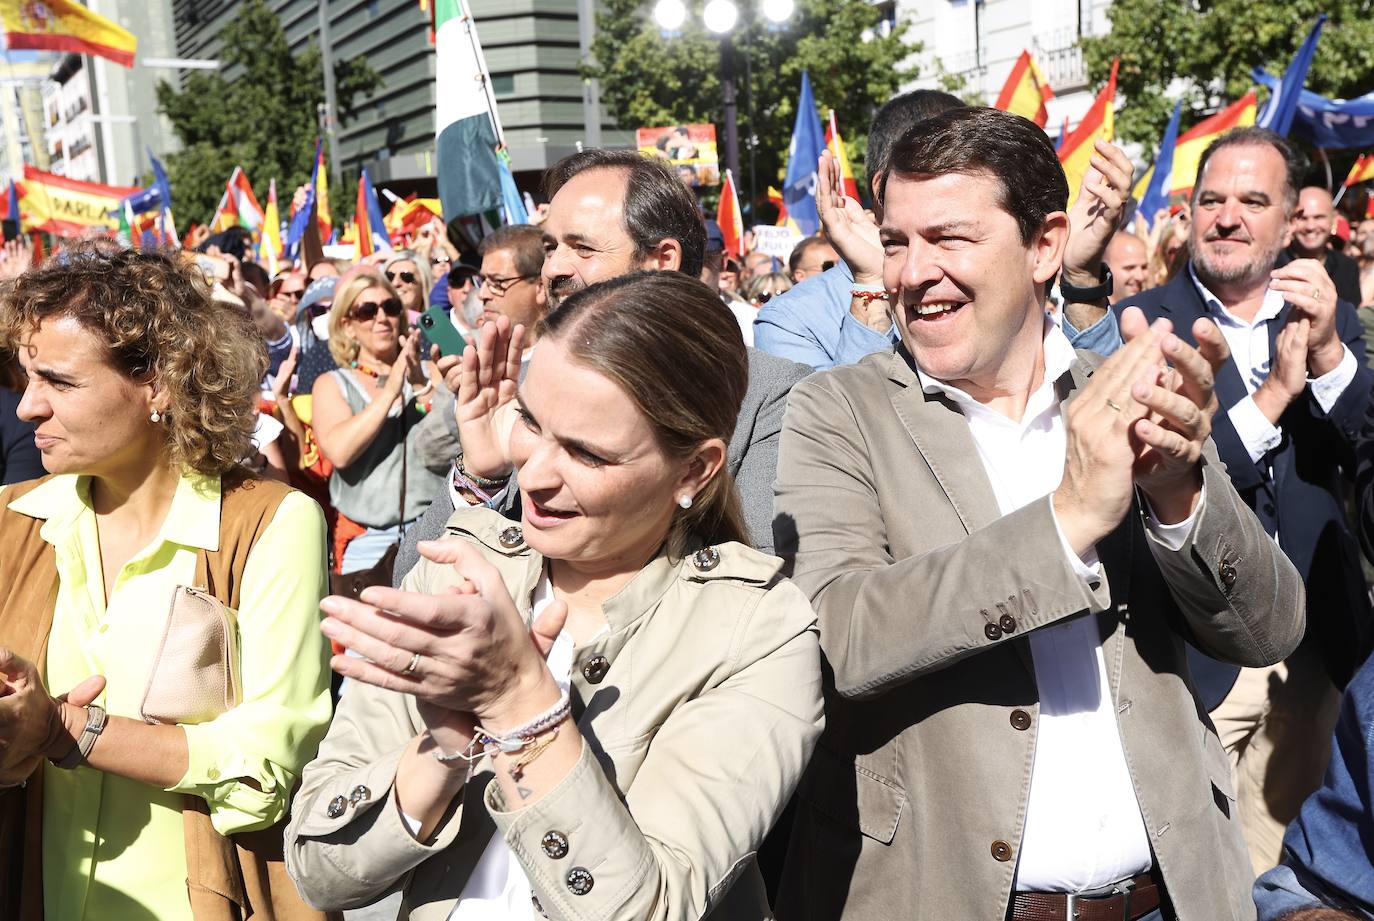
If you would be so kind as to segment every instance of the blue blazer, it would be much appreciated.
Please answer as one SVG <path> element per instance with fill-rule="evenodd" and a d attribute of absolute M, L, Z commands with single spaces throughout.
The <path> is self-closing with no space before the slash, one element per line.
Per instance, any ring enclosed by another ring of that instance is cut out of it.
<path fill-rule="evenodd" d="M 1360 563 L 1358 546 L 1349 524 L 1343 497 L 1354 478 L 1360 429 L 1370 408 L 1374 373 L 1364 365 L 1363 329 L 1352 304 L 1337 302 L 1336 332 L 1360 364 L 1354 378 L 1328 414 L 1322 410 L 1309 389 L 1280 416 L 1283 439 L 1258 465 L 1252 460 L 1225 412 L 1249 394 L 1234 361 L 1228 361 L 1217 376 L 1216 391 L 1221 409 L 1214 418 L 1212 437 L 1234 485 L 1271 536 L 1278 533 L 1279 544 L 1304 579 L 1307 592 L 1307 643 L 1315 643 L 1333 682 L 1342 689 L 1366 657 L 1374 637 L 1369 598 Z M 1117 314 L 1127 306 L 1140 307 L 1151 321 L 1162 316 L 1171 320 L 1176 334 L 1195 346 L 1191 330 L 1195 320 L 1208 314 L 1203 300 L 1186 269 L 1166 284 L 1115 304 Z M 1288 304 L 1268 325 L 1271 357 L 1278 333 L 1293 310 Z M 1204 684 L 1217 684 L 1218 674 L 1202 675 L 1194 673 L 1205 701 L 1210 696 Z M 1207 671 L 1229 670 L 1228 691 L 1237 669 L 1212 662 Z"/>

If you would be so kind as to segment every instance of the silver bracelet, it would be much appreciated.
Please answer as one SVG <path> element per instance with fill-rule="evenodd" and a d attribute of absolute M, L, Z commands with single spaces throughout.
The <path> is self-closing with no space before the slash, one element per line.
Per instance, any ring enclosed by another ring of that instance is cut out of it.
<path fill-rule="evenodd" d="M 559 724 L 571 714 L 571 700 L 568 692 L 564 690 L 556 704 L 527 723 L 507 731 L 504 736 L 496 734 L 480 726 L 476 728 L 474 740 L 488 750 L 495 748 L 506 754 L 517 752 L 535 743 L 541 735 Z"/>

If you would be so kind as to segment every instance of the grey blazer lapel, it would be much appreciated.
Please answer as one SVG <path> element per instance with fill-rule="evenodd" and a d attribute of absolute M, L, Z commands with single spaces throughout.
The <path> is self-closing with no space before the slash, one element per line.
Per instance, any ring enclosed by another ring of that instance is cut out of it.
<path fill-rule="evenodd" d="M 1002 517 L 996 498 L 964 416 L 957 406 L 942 394 L 927 394 L 922 389 L 920 383 L 902 348 L 892 354 L 889 366 L 889 378 L 896 386 L 889 391 L 891 404 L 913 442 L 946 494 L 967 532 L 972 532 Z"/>

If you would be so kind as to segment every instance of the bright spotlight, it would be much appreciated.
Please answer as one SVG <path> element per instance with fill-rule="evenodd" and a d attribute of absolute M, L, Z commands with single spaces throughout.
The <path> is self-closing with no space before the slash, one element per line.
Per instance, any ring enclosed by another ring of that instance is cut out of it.
<path fill-rule="evenodd" d="M 729 32 L 735 25 L 738 19 L 738 9 L 731 0 L 710 0 L 703 10 L 703 20 L 708 30 L 717 33 Z"/>
<path fill-rule="evenodd" d="M 774 23 L 781 23 L 790 18 L 795 8 L 794 0 L 762 0 L 762 11 L 765 18 Z"/>
<path fill-rule="evenodd" d="M 687 10 L 682 0 L 660 0 L 654 7 L 653 15 L 656 22 L 661 29 L 671 32 L 679 30 L 685 21 L 687 14 Z"/>

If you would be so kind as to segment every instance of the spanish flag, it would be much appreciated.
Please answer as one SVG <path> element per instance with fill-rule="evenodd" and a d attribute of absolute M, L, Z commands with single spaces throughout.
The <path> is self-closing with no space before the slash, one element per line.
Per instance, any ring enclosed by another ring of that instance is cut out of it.
<path fill-rule="evenodd" d="M 1374 179 L 1374 156 L 1362 153 L 1355 163 L 1343 184 L 1347 188 L 1356 184 Z"/>
<path fill-rule="evenodd" d="M 323 143 L 317 140 L 316 166 L 313 177 L 315 181 L 315 202 L 321 240 L 327 244 L 330 240 L 333 229 L 333 223 L 329 205 L 328 186 L 328 171 L 326 167 Z"/>
<path fill-rule="evenodd" d="M 1055 95 L 1046 79 L 1027 50 L 1023 50 L 1014 65 L 999 95 L 994 107 L 1027 118 L 1043 128 L 1049 119 L 1045 103 Z"/>
<path fill-rule="evenodd" d="M 126 67 L 134 65 L 137 40 L 133 34 L 107 19 L 92 12 L 74 0 L 0 0 L 0 25 L 6 34 L 8 48 L 12 50 L 22 49 L 45 50 L 102 56 Z"/>
<path fill-rule="evenodd" d="M 835 113 L 832 108 L 829 113 L 825 134 L 825 143 L 840 167 L 844 193 L 848 197 L 860 201 L 858 189 L 843 140 L 838 130 Z"/>
<path fill-rule="evenodd" d="M 113 231 L 119 226 L 118 216 L 123 210 L 124 199 L 142 190 L 136 187 L 119 187 L 80 181 L 42 171 L 25 163 L 23 184 L 19 189 L 24 232 L 36 230 L 62 237 L 78 236 L 93 229 Z"/>
<path fill-rule="evenodd" d="M 1195 181 L 1201 155 L 1212 142 L 1222 135 L 1236 128 L 1255 125 L 1257 106 L 1256 94 L 1252 91 L 1235 103 L 1199 123 L 1179 137 L 1175 148 L 1170 186 L 1170 195 L 1190 195 Z"/>
<path fill-rule="evenodd" d="M 389 240 L 375 190 L 370 180 L 366 167 L 364 167 L 358 181 L 355 214 L 357 257 L 361 258 L 377 252 L 379 248 L 389 249 Z"/>
<path fill-rule="evenodd" d="M 724 250 L 727 255 L 742 259 L 744 252 L 744 228 L 741 211 L 731 171 L 727 169 L 724 174 L 716 219 L 721 231 L 724 242 Z"/>
<path fill-rule="evenodd" d="M 268 201 L 264 214 L 261 236 L 258 249 L 259 263 L 263 265 L 270 276 L 274 276 L 282 269 L 282 256 L 281 225 L 276 186 L 274 177 L 270 182 Z"/>
<path fill-rule="evenodd" d="M 1114 100 L 1119 60 L 1114 58 L 1108 82 L 1075 130 L 1065 140 L 1058 154 L 1069 184 L 1069 208 L 1074 204 L 1081 189 L 1083 178 L 1089 167 L 1091 157 L 1094 153 L 1094 145 L 1097 140 L 1113 141 L 1114 135 Z"/>

